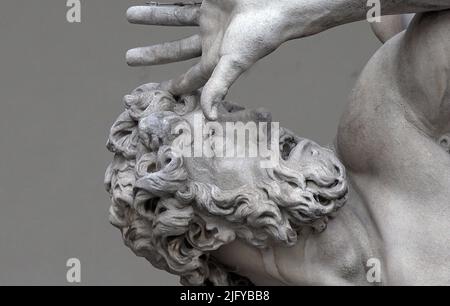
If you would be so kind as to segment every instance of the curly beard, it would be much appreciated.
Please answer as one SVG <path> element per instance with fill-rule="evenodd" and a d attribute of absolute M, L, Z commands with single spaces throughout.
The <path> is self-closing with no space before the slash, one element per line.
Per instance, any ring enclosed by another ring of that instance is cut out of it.
<path fill-rule="evenodd" d="M 257 247 L 264 247 L 271 243 L 276 243 L 291 246 L 297 242 L 297 234 L 302 227 L 310 226 L 319 231 L 325 230 L 328 218 L 346 203 L 348 190 L 345 169 L 331 151 L 324 149 L 327 158 L 322 158 L 315 163 L 303 168 L 301 172 L 288 167 L 283 162 L 275 168 L 267 170 L 267 177 L 254 187 L 245 186 L 231 191 L 225 191 L 214 185 L 196 182 L 192 182 L 184 192 L 178 192 L 176 197 L 178 200 L 192 203 L 197 211 L 216 220 L 220 219 L 240 238 Z"/>

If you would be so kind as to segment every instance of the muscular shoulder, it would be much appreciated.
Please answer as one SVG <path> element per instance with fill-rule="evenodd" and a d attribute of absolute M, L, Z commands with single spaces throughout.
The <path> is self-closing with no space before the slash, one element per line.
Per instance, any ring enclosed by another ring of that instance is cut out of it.
<path fill-rule="evenodd" d="M 385 163 L 387 159 L 404 159 L 404 142 L 415 137 L 426 142 L 421 136 L 432 140 L 450 131 L 450 90 L 450 10 L 417 16 L 407 32 L 399 34 L 379 49 L 364 69 L 354 89 L 347 109 L 342 119 L 338 133 L 337 146 L 346 166 L 355 171 L 372 171 L 377 168 L 376 163 Z"/>

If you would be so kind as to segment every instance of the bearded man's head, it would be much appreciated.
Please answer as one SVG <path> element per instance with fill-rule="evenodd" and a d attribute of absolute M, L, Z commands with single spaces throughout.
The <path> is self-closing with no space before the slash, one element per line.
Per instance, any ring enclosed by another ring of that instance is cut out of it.
<path fill-rule="evenodd" d="M 298 234 L 303 227 L 312 227 L 319 231 L 325 230 L 328 218 L 346 203 L 347 187 L 345 169 L 331 150 L 320 146 L 309 140 L 301 138 L 284 129 L 280 130 L 277 146 L 279 161 L 271 168 L 261 167 L 261 156 L 239 157 L 218 154 L 218 140 L 228 141 L 235 136 L 217 132 L 217 127 L 225 126 L 226 122 L 216 122 L 209 126 L 209 130 L 200 132 L 204 147 L 209 149 L 207 156 L 186 156 L 173 145 L 181 138 L 185 140 L 191 138 L 182 134 L 198 125 L 198 117 L 204 127 L 207 123 L 199 106 L 199 94 L 176 99 L 167 92 L 148 87 L 138 89 L 124 98 L 126 109 L 113 125 L 107 147 L 115 156 L 106 173 L 105 183 L 113 203 L 110 210 L 110 222 L 120 229 L 125 243 L 137 255 L 146 258 L 156 267 L 181 276 L 181 283 L 188 285 L 228 285 L 245 284 L 247 280 L 231 271 L 216 261 L 210 253 L 238 239 L 259 248 L 275 244 L 290 246 L 296 244 Z M 270 121 L 270 115 L 261 111 L 252 111 L 224 102 L 222 107 L 223 117 L 257 124 Z M 244 146 L 267 139 L 258 134 L 248 136 Z M 183 146 L 193 147 L 193 142 L 184 141 Z"/>

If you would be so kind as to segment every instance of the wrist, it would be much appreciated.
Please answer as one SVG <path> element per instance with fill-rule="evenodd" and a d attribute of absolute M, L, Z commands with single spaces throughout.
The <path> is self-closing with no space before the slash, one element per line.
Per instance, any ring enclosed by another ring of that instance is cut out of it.
<path fill-rule="evenodd" d="M 368 9 L 367 0 L 316 0 L 312 1 L 298 0 L 290 0 L 290 6 L 286 12 L 289 24 L 287 25 L 289 39 L 293 39 L 313 35 L 340 25 L 357 21 L 362 20 L 366 18 Z"/>

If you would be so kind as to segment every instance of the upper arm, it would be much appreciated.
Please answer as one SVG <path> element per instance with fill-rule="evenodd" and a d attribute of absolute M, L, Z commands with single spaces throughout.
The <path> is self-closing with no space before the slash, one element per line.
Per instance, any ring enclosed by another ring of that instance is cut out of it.
<path fill-rule="evenodd" d="M 422 123 L 433 132 L 437 132 L 450 129 L 450 15 L 450 11 L 443 11 L 439 12 L 427 13 L 417 16 L 404 35 L 401 41 L 398 56 L 399 65 L 397 67 L 398 78 L 402 94 L 410 104 L 411 108 Z"/>

